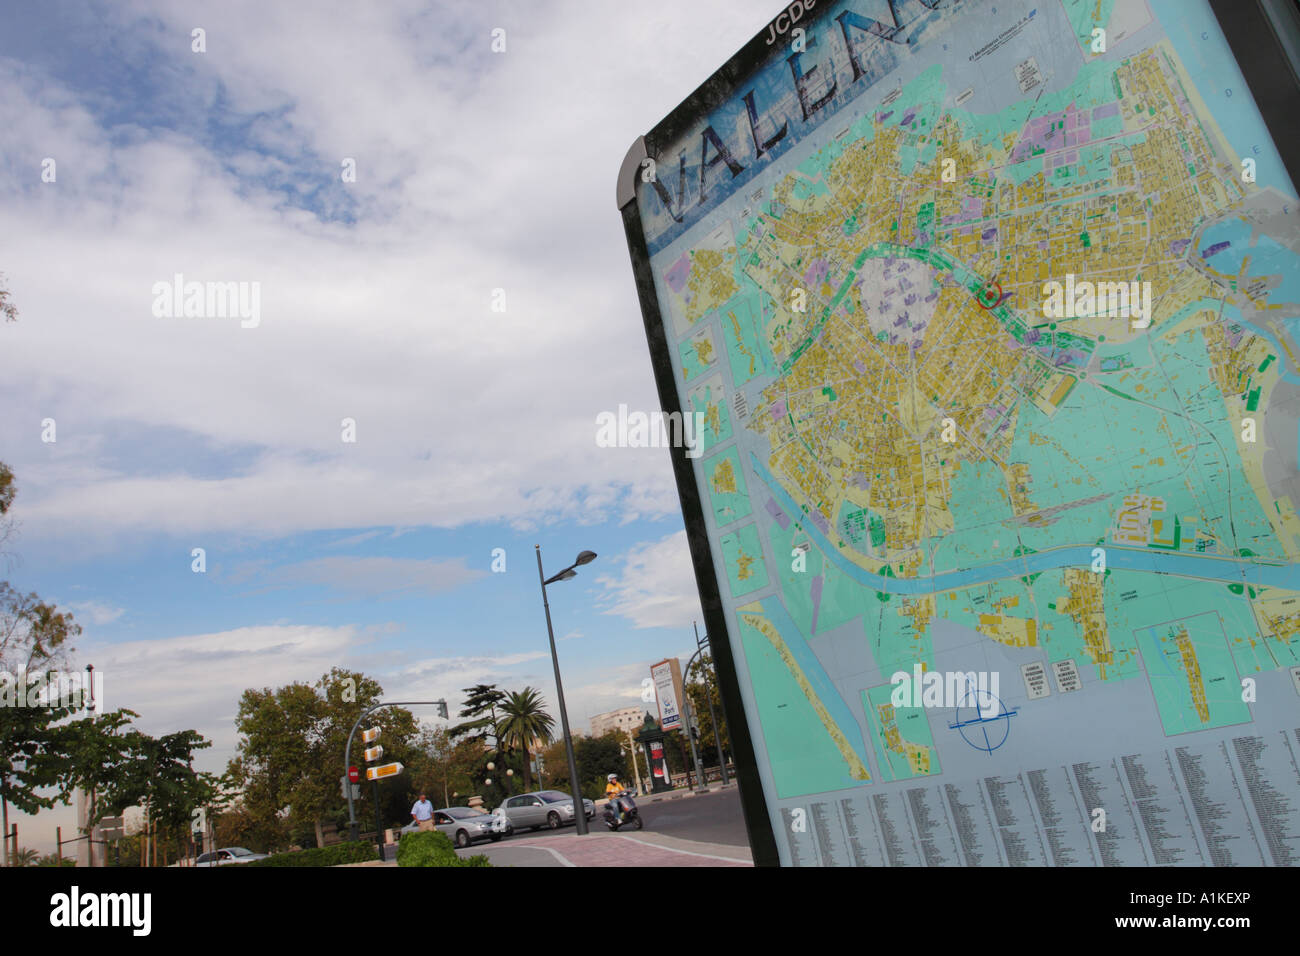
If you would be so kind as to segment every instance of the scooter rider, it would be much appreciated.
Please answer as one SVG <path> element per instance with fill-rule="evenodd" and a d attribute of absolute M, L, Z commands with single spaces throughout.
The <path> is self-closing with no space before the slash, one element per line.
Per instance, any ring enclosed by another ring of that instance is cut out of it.
<path fill-rule="evenodd" d="M 612 807 L 616 823 L 622 824 L 623 811 L 620 796 L 625 788 L 619 781 L 616 773 L 610 773 L 607 777 L 607 785 L 605 789 L 605 794 Z"/>

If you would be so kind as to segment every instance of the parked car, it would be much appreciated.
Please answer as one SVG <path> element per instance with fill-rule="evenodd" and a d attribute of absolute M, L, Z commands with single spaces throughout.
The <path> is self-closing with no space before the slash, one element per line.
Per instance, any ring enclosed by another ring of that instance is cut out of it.
<path fill-rule="evenodd" d="M 555 830 L 565 824 L 574 822 L 573 797 L 569 794 L 554 790 L 544 790 L 510 797 L 498 808 L 498 812 L 503 812 L 515 830 L 527 828 L 538 829 L 545 826 Z M 591 820 L 595 814 L 594 802 L 584 797 L 583 802 L 586 819 Z"/>
<path fill-rule="evenodd" d="M 513 832 L 508 820 L 476 808 L 464 807 L 451 807 L 435 811 L 433 817 L 435 829 L 451 838 L 456 847 L 464 848 L 479 840 L 489 840 L 496 842 Z M 418 832 L 419 824 L 414 821 L 401 828 L 401 833 Z"/>
<path fill-rule="evenodd" d="M 246 848 L 238 847 L 229 847 L 202 854 L 196 859 L 195 866 L 219 866 L 245 863 L 267 858 L 268 854 L 254 853 Z"/>

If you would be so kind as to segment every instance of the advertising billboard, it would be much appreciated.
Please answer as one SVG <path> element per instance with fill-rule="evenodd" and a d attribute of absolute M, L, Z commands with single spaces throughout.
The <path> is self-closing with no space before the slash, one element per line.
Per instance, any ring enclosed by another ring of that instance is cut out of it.
<path fill-rule="evenodd" d="M 683 724 L 681 712 L 682 690 L 682 683 L 679 660 L 671 657 L 652 666 L 651 675 L 654 685 L 658 702 L 660 726 L 663 731 L 670 731 L 681 728 Z"/>
<path fill-rule="evenodd" d="M 752 849 L 759 864 L 922 866 L 1292 865 L 1300 861 L 1300 225 L 1294 75 L 1258 5 L 1176 0 L 795 0 L 627 154 L 617 191 L 663 411 L 699 415 L 701 434 L 672 454 L 697 580 L 730 726 Z"/>

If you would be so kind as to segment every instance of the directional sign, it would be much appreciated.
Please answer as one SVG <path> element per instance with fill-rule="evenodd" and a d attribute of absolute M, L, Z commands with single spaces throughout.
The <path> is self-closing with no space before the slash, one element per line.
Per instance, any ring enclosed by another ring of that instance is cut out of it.
<path fill-rule="evenodd" d="M 366 775 L 367 779 L 372 781 L 382 779 L 400 774 L 404 768 L 400 762 L 392 763 L 366 769 Z"/>
<path fill-rule="evenodd" d="M 364 751 L 364 760 L 367 762 L 373 761 L 381 758 L 384 752 L 382 745 L 369 748 Z"/>
<path fill-rule="evenodd" d="M 368 744 L 373 742 L 379 738 L 380 734 L 380 728 L 369 728 L 371 729 L 364 730 L 362 736 L 362 742 Z"/>

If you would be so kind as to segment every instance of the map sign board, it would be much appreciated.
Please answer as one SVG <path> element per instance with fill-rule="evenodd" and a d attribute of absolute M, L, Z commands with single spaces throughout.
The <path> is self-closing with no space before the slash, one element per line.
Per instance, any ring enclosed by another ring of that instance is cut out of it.
<path fill-rule="evenodd" d="M 1278 68 L 1262 89 L 1253 64 L 1231 47 L 1231 25 L 1202 0 L 806 0 L 792 4 L 627 154 L 618 193 L 663 410 L 700 416 L 697 448 L 673 450 L 674 468 L 727 714 L 756 861 L 792 865 L 1293 865 L 1300 861 L 1300 216 L 1295 132 L 1268 104 L 1296 96 L 1291 72 Z"/>

